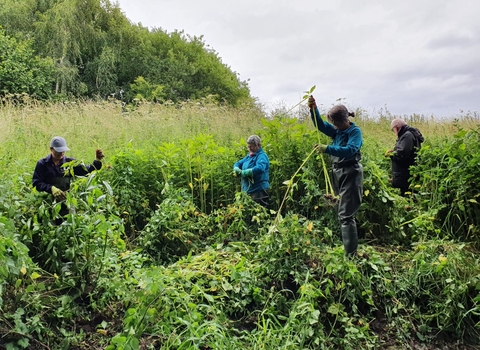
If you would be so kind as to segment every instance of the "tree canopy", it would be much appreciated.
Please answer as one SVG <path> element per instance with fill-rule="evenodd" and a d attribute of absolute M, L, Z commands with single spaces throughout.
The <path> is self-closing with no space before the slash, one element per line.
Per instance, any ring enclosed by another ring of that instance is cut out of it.
<path fill-rule="evenodd" d="M 138 84 L 154 87 L 155 93 L 140 98 L 158 101 L 178 101 L 208 97 L 233 105 L 252 99 L 247 82 L 240 80 L 238 74 L 225 64 L 217 53 L 206 45 L 202 36 L 192 36 L 181 31 L 167 32 L 159 28 L 148 29 L 140 24 L 131 23 L 117 4 L 107 0 L 26 0 L 19 3 L 14 0 L 0 0 L 0 21 L 4 29 L 0 32 L 0 42 L 17 55 L 7 54 L 10 65 L 6 65 L 7 58 L 2 54 L 0 60 L 2 79 L 1 94 L 20 93 L 34 94 L 38 98 L 48 98 L 52 96 L 95 97 L 121 96 L 128 99 L 136 98 L 140 92 Z M 31 75 L 24 74 L 21 82 L 13 78 L 18 76 L 11 67 L 24 64 Z M 44 75 L 39 75 L 35 69 L 45 70 Z M 32 77 L 32 81 L 25 80 L 27 76 Z"/>

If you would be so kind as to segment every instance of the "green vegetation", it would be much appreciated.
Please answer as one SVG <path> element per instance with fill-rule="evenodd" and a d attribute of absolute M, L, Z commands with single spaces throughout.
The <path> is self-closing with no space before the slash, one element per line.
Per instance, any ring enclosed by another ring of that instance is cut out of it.
<path fill-rule="evenodd" d="M 388 184 L 390 163 L 382 155 L 396 140 L 389 128 L 391 116 L 386 113 L 373 117 L 359 111 L 356 121 L 363 130 L 364 202 L 357 218 L 364 237 L 356 259 L 345 259 L 338 232 L 335 209 L 325 196 L 325 176 L 321 159 L 307 158 L 319 137 L 310 122 L 282 115 L 266 118 L 254 107 L 232 108 L 204 99 L 193 102 L 162 104 L 143 102 L 127 110 L 116 101 L 41 103 L 23 95 L 21 102 L 5 98 L 0 109 L 0 167 L 3 175 L 0 181 L 0 345 L 10 349 L 46 348 L 53 349 L 399 349 L 432 344 L 453 348 L 461 343 L 479 347 L 480 322 L 479 191 L 476 179 L 480 176 L 480 153 L 479 120 L 469 114 L 456 121 L 439 121 L 414 115 L 406 121 L 421 130 L 426 139 L 414 171 L 411 196 L 403 199 Z M 59 227 L 50 224 L 61 208 L 48 195 L 37 193 L 30 185 L 35 162 L 48 153 L 48 141 L 58 133 L 66 138 L 71 149 L 69 155 L 90 163 L 98 146 L 107 154 L 102 170 L 75 181 L 67 196 L 67 205 L 76 209 Z M 261 136 L 264 148 L 271 160 L 272 212 L 255 204 L 239 190 L 239 180 L 231 174 L 233 163 L 246 153 L 245 140 L 253 132 Z M 137 79 L 138 89 L 146 86 Z"/>
<path fill-rule="evenodd" d="M 168 33 L 159 28 L 149 29 L 129 21 L 116 3 L 109 0 L 27 0 L 0 0 L 0 96 L 18 97 L 25 93 L 38 99 L 49 99 L 62 100 L 74 98 L 114 98 L 126 103 L 142 100 L 162 102 L 208 98 L 234 106 L 253 102 L 247 83 L 240 80 L 237 73 L 224 63 L 215 51 L 205 44 L 202 37 L 193 37 L 180 31 Z"/>

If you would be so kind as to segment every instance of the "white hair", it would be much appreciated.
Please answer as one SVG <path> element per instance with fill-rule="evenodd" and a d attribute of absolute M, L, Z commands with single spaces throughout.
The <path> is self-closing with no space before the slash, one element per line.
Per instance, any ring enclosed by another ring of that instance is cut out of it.
<path fill-rule="evenodd" d="M 255 135 L 250 135 L 247 140 L 247 144 L 253 144 L 257 146 L 260 146 L 261 144 L 261 140 L 259 136 Z"/>
<path fill-rule="evenodd" d="M 407 125 L 405 121 L 403 119 L 397 118 L 393 120 L 392 119 L 391 125 L 391 129 L 393 129 L 395 127 L 401 128 L 402 127 L 406 125 Z"/>

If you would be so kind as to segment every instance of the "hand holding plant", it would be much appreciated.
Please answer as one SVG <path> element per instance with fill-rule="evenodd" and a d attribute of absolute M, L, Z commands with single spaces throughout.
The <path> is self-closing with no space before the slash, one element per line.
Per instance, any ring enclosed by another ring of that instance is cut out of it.
<path fill-rule="evenodd" d="M 246 169 L 241 171 L 241 176 L 244 177 L 250 177 L 254 174 L 253 173 L 252 169 Z"/>
<path fill-rule="evenodd" d="M 313 99 L 313 95 L 310 95 L 309 99 L 308 97 L 308 107 L 309 109 L 313 109 L 317 108 L 316 102 L 314 98 Z"/>
<path fill-rule="evenodd" d="M 51 187 L 52 194 L 57 201 L 60 201 L 65 200 L 66 197 L 64 192 L 58 188 L 54 186 Z"/>
<path fill-rule="evenodd" d="M 103 151 L 100 149 L 96 149 L 96 160 L 101 161 L 104 157 Z"/>
<path fill-rule="evenodd" d="M 318 144 L 314 145 L 314 148 L 317 153 L 325 153 L 327 146 L 328 145 L 322 144 Z"/>

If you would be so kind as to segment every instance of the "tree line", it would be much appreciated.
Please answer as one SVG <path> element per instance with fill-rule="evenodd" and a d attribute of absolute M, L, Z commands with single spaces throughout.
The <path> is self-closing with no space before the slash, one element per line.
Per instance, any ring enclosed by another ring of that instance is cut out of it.
<path fill-rule="evenodd" d="M 137 99 L 162 102 L 167 101 L 177 102 L 182 100 L 208 98 L 235 106 L 243 102 L 252 100 L 247 82 L 240 80 L 239 75 L 223 62 L 220 56 L 204 42 L 203 36 L 192 36 L 181 31 L 167 32 L 158 27 L 150 29 L 130 21 L 121 10 L 118 4 L 107 0 L 0 0 L 0 95 L 25 94 L 40 99 L 115 97 L 127 102 Z"/>

